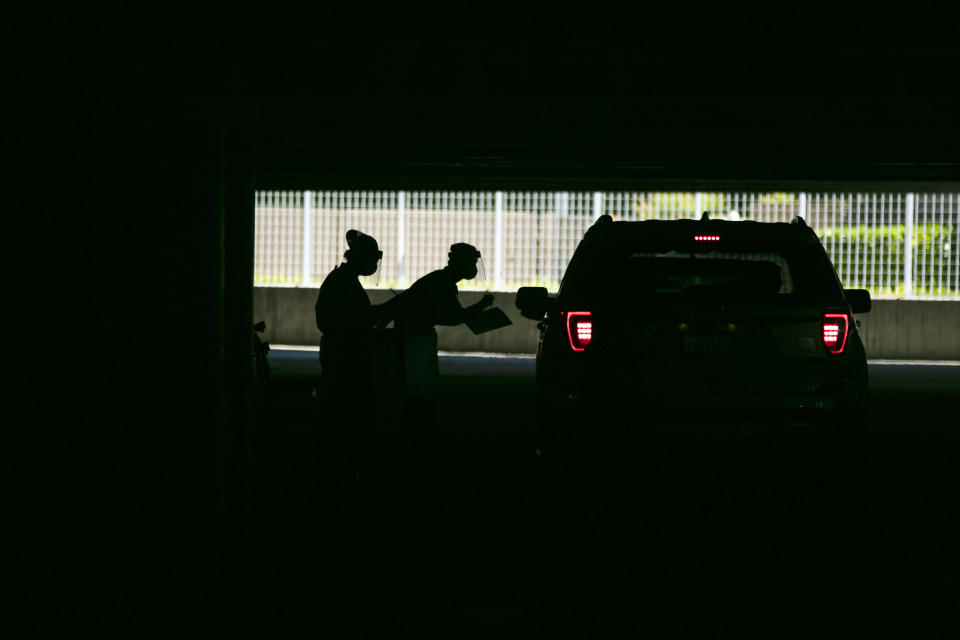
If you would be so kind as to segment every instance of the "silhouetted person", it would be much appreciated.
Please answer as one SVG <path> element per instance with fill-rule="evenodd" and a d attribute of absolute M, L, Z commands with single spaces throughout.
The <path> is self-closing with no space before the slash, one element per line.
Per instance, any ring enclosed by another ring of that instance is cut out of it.
<path fill-rule="evenodd" d="M 465 308 L 459 304 L 457 283 L 462 280 L 475 278 L 478 272 L 477 263 L 481 253 L 470 244 L 458 243 L 451 246 L 446 267 L 424 275 L 396 297 L 383 305 L 385 318 L 393 317 L 400 345 L 405 402 L 404 414 L 423 483 L 432 459 L 432 433 L 436 417 L 436 388 L 438 376 L 438 362 L 436 325 L 452 326 L 461 324 L 490 305 L 494 299 L 492 295 L 486 293 L 478 303 Z"/>
<path fill-rule="evenodd" d="M 375 239 L 356 230 L 350 230 L 345 234 L 349 249 L 344 253 L 345 263 L 335 267 L 322 283 L 315 306 L 316 324 L 323 333 L 320 343 L 323 394 L 321 409 L 324 422 L 336 432 L 339 452 L 343 466 L 340 472 L 350 479 L 359 479 L 364 450 L 369 447 L 375 414 L 365 406 L 365 394 L 372 392 L 375 353 L 373 339 L 378 307 L 372 305 L 358 278 L 376 273 L 382 254 Z"/>
<path fill-rule="evenodd" d="M 481 254 L 474 246 L 464 243 L 458 243 L 451 246 L 446 267 L 426 274 L 415 282 L 405 291 L 383 305 L 385 314 L 394 318 L 401 345 L 404 368 L 405 393 L 409 399 L 434 403 L 436 382 L 438 371 L 436 325 L 454 326 L 464 323 L 474 314 L 478 313 L 490 305 L 495 298 L 488 293 L 477 303 L 465 308 L 459 304 L 457 283 L 462 280 L 477 277 L 477 263 Z"/>

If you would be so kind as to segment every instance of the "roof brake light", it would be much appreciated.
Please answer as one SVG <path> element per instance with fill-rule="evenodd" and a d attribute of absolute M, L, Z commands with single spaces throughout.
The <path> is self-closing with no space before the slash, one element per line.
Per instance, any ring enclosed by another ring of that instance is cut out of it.
<path fill-rule="evenodd" d="M 696 235 L 692 238 L 697 242 L 716 242 L 721 240 L 720 235 Z"/>

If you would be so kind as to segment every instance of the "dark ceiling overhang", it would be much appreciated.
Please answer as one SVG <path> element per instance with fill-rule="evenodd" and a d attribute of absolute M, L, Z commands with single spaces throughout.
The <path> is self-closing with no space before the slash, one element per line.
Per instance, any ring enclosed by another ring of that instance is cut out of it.
<path fill-rule="evenodd" d="M 17 66 L 11 86 L 56 87 L 67 94 L 153 93 L 164 100 L 145 102 L 149 119 L 130 114 L 121 131 L 155 126 L 177 128 L 177 115 L 164 124 L 169 104 L 181 96 L 188 112 L 192 95 L 214 96 L 230 115 L 230 132 L 252 139 L 256 154 L 257 187 L 267 188 L 658 188 L 676 184 L 746 188 L 780 185 L 920 184 L 930 186 L 956 183 L 960 161 L 957 106 L 950 89 L 960 58 L 949 20 L 920 21 L 901 13 L 889 21 L 858 10 L 786 15 L 662 5 L 636 23 L 616 14 L 560 10 L 501 16 L 488 7 L 465 16 L 454 10 L 445 29 L 431 30 L 400 7 L 395 17 L 363 7 L 358 20 L 324 5 L 316 15 L 291 13 L 292 24 L 268 9 L 201 12 L 168 9 L 131 21 L 113 10 L 72 10 L 24 24 L 13 37 L 35 52 L 35 65 Z"/>
<path fill-rule="evenodd" d="M 890 188 L 955 189 L 960 175 L 960 140 L 948 124 L 951 105 L 944 100 L 886 102 L 848 97 L 841 103 L 820 96 L 767 98 L 761 105 L 706 96 L 695 97 L 668 95 L 638 98 L 598 96 L 563 101 L 551 96 L 439 96 L 396 99 L 373 95 L 271 96 L 262 98 L 248 114 L 255 139 L 258 189 L 440 189 L 444 188 L 645 189 L 691 188 L 712 189 L 851 189 Z"/>

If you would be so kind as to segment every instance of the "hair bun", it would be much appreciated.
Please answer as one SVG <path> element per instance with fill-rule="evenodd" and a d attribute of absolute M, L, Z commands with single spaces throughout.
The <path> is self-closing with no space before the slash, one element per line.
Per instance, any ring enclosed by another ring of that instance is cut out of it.
<path fill-rule="evenodd" d="M 361 234 L 360 232 L 354 229 L 351 229 L 346 232 L 346 239 L 348 246 L 352 244 Z"/>

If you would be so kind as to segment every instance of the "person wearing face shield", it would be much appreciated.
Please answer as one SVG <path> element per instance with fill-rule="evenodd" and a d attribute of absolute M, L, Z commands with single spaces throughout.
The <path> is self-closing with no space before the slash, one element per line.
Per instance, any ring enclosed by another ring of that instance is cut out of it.
<path fill-rule="evenodd" d="M 493 303 L 494 297 L 487 293 L 475 304 L 464 308 L 459 304 L 457 282 L 477 277 L 480 252 L 474 247 L 465 243 L 456 243 L 450 247 L 447 265 L 443 268 L 424 275 L 396 297 L 383 304 L 382 324 L 394 320 L 402 365 L 400 375 L 404 400 L 403 415 L 410 446 L 410 461 L 414 476 L 414 486 L 423 506 L 428 509 L 434 504 L 435 496 L 432 468 L 434 464 L 433 435 L 436 419 L 436 388 L 439 375 L 436 325 L 454 326 L 464 323 Z"/>
<path fill-rule="evenodd" d="M 459 304 L 457 282 L 477 277 L 481 253 L 473 246 L 464 242 L 451 245 L 448 255 L 448 264 L 443 268 L 424 275 L 396 297 L 384 304 L 384 317 L 393 317 L 399 338 L 403 363 L 403 379 L 407 405 L 420 419 L 433 422 L 435 410 L 435 391 L 438 375 L 438 362 L 436 325 L 453 326 L 465 323 L 475 314 L 490 306 L 495 298 L 487 293 L 475 304 L 465 308 Z"/>
<path fill-rule="evenodd" d="M 374 417 L 365 408 L 363 392 L 370 389 L 374 375 L 374 327 L 380 312 L 379 306 L 371 305 L 368 295 L 359 281 L 359 277 L 372 275 L 377 271 L 383 254 L 373 237 L 352 229 L 345 234 L 348 248 L 344 254 L 345 262 L 337 266 L 323 281 L 315 305 L 316 324 L 322 335 L 320 342 L 320 355 L 324 396 L 322 409 L 337 434 L 338 447 L 343 465 L 340 473 L 345 480 L 360 480 L 361 454 L 371 433 Z"/>

